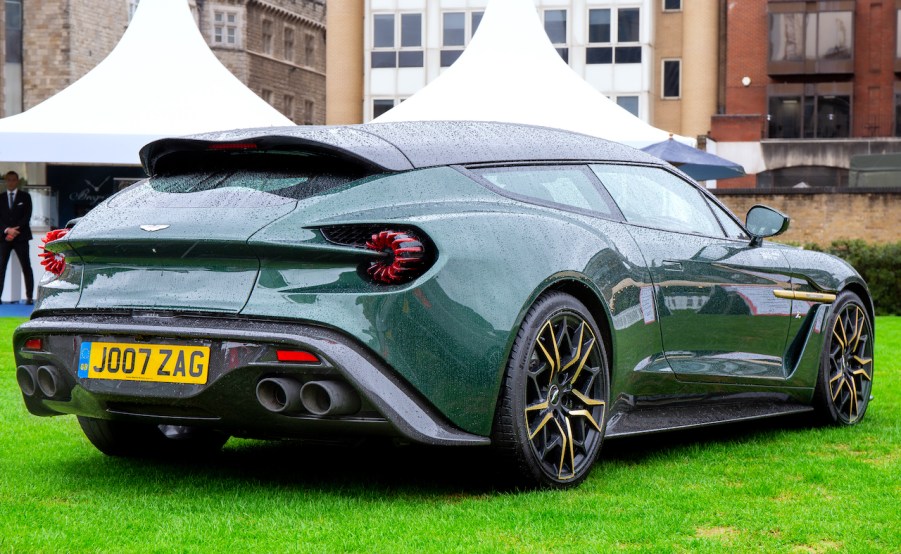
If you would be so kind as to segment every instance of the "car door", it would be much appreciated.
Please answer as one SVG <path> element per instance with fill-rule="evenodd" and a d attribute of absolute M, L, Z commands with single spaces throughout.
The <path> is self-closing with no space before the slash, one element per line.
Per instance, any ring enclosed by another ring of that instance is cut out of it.
<path fill-rule="evenodd" d="M 682 380 L 709 382 L 752 382 L 769 379 L 784 379 L 783 359 L 791 317 L 791 301 L 774 297 L 773 290 L 786 287 L 790 279 L 788 262 L 779 250 L 765 246 L 752 246 L 735 220 L 693 184 L 661 168 L 635 166 L 593 165 L 593 170 L 620 208 L 648 266 L 654 286 L 656 310 L 659 318 L 665 355 L 675 373 Z"/>

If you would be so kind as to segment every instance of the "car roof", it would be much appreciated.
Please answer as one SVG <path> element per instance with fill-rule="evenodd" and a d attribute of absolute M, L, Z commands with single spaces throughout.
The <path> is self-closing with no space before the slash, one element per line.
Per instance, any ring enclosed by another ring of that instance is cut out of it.
<path fill-rule="evenodd" d="M 201 134 L 178 138 L 164 138 L 145 145 L 140 152 L 142 163 L 149 176 L 167 170 L 165 158 L 171 154 L 221 149 L 293 150 L 327 154 L 358 162 L 380 171 L 400 171 L 445 165 L 516 162 L 553 161 L 612 161 L 661 165 L 660 160 L 633 148 L 599 138 L 558 129 L 520 124 L 468 121 L 419 121 L 413 122 L 377 123 L 342 126 L 303 126 L 242 129 Z"/>

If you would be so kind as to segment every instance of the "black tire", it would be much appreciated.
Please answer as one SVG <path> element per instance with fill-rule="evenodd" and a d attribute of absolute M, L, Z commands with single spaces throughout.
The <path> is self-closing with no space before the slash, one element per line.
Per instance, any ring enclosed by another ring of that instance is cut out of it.
<path fill-rule="evenodd" d="M 107 420 L 78 416 L 78 421 L 85 435 L 98 450 L 109 456 L 120 457 L 173 458 L 190 458 L 210 456 L 219 451 L 228 439 L 228 435 L 211 430 L 184 426 L 162 425 Z"/>
<path fill-rule="evenodd" d="M 600 450 L 604 436 L 609 389 L 609 378 L 603 338 L 588 309 L 571 295 L 551 291 L 541 296 L 529 310 L 515 339 L 502 386 L 495 418 L 492 440 L 504 474 L 518 486 L 546 488 L 566 488 L 576 486 L 586 478 Z"/>
<path fill-rule="evenodd" d="M 872 389 L 874 336 L 872 322 L 860 297 L 849 291 L 844 291 L 836 298 L 824 329 L 825 337 L 813 403 L 823 423 L 838 425 L 853 425 L 861 421 L 866 413 Z"/>

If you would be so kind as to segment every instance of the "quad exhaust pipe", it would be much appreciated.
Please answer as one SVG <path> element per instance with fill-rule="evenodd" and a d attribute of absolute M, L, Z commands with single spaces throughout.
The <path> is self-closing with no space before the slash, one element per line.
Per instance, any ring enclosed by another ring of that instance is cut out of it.
<path fill-rule="evenodd" d="M 18 384 L 24 396 L 29 398 L 38 397 L 54 400 L 62 400 L 68 398 L 71 393 L 71 388 L 67 380 L 59 369 L 54 366 L 48 365 L 36 367 L 27 365 L 17 367 L 16 377 Z"/>
<path fill-rule="evenodd" d="M 333 416 L 354 414 L 360 410 L 361 401 L 358 393 L 346 383 L 335 381 L 312 381 L 302 384 L 296 379 L 281 377 L 271 377 L 260 380 L 256 388 L 257 401 L 270 412 L 288 415 L 306 412 L 318 416 Z"/>

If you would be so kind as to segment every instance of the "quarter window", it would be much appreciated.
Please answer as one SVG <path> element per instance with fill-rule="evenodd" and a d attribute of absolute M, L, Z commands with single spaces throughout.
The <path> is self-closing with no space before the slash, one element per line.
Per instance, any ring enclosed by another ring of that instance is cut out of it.
<path fill-rule="evenodd" d="M 513 194 L 546 203 L 550 203 L 573 207 L 583 210 L 588 210 L 612 217 L 615 211 L 608 199 L 600 192 L 583 167 L 569 167 L 523 167 L 478 169 L 477 173 L 494 186 Z"/>
<path fill-rule="evenodd" d="M 663 169 L 646 167 L 603 165 L 590 166 L 612 197 L 628 222 L 633 224 L 672 231 L 722 237 L 723 233 L 701 192 L 692 185 Z"/>

